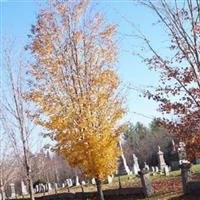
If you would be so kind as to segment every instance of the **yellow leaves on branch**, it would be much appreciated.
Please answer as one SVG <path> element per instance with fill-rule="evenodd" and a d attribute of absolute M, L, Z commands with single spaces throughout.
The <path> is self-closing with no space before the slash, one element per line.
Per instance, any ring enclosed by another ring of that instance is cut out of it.
<path fill-rule="evenodd" d="M 77 2 L 65 1 L 61 3 L 56 1 L 51 1 L 52 6 L 41 11 L 46 14 L 40 14 L 38 18 L 38 23 L 33 27 L 32 34 L 32 42 L 30 46 L 35 58 L 35 63 L 30 71 L 33 83 L 28 98 L 38 105 L 38 123 L 48 129 L 50 137 L 57 141 L 56 149 L 66 158 L 71 165 L 80 168 L 84 175 L 91 178 L 103 179 L 116 171 L 119 152 L 118 143 L 120 134 L 125 127 L 119 125 L 119 120 L 123 117 L 125 110 L 123 106 L 124 100 L 118 90 L 120 83 L 119 78 L 113 66 L 116 62 L 117 55 L 117 51 L 113 37 L 116 31 L 116 26 L 106 24 L 102 16 L 98 14 L 91 18 L 87 19 L 85 14 L 88 3 L 84 1 Z"/>

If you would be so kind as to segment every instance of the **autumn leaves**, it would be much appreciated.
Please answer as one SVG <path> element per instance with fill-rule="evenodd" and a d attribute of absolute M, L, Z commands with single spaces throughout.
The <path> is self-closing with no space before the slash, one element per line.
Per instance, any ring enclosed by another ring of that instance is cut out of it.
<path fill-rule="evenodd" d="M 55 139 L 57 144 L 54 148 L 62 154 L 72 166 L 78 167 L 82 172 L 84 176 L 91 178 L 95 177 L 98 180 L 102 180 L 116 171 L 119 153 L 118 144 L 120 134 L 123 130 L 123 126 L 119 126 L 119 121 L 125 112 L 123 104 L 124 100 L 118 92 L 120 82 L 117 74 L 113 67 L 117 58 L 117 52 L 113 37 L 116 31 L 116 25 L 107 25 L 101 15 L 97 14 L 92 17 L 94 18 L 87 19 L 85 12 L 87 5 L 86 1 L 61 3 L 55 1 L 50 3 L 50 5 L 39 15 L 37 24 L 32 28 L 32 40 L 30 47 L 35 58 L 35 62 L 30 71 L 33 81 L 31 87 L 31 91 L 28 95 L 28 99 L 37 105 L 38 110 L 36 110 L 38 123 L 49 130 L 49 136 Z"/>

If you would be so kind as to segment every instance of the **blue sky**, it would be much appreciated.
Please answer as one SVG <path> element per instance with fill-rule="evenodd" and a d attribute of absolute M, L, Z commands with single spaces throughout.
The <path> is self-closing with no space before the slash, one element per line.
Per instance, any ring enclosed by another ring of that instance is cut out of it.
<path fill-rule="evenodd" d="M 143 7 L 132 1 L 121 1 L 117 0 L 109 1 L 102 1 L 92 1 L 91 2 L 97 10 L 104 13 L 107 20 L 112 23 L 118 24 L 118 32 L 117 36 L 119 49 L 119 60 L 118 64 L 119 72 L 123 84 L 130 84 L 131 86 L 142 87 L 142 88 L 147 85 L 154 85 L 158 84 L 158 74 L 149 71 L 147 66 L 136 56 L 133 54 L 141 48 L 143 44 L 138 38 L 126 36 L 135 33 L 133 26 L 128 22 L 134 23 L 134 25 L 150 38 L 155 47 L 164 52 L 165 50 L 162 44 L 166 45 L 165 35 L 166 35 L 162 27 L 153 25 L 157 20 L 155 16 L 146 8 Z M 1 36 L 5 37 L 8 36 L 14 37 L 20 46 L 27 43 L 27 36 L 30 32 L 31 24 L 34 24 L 39 8 L 40 3 L 41 5 L 45 1 L 35 1 L 1 0 Z M 151 121 L 151 116 L 160 116 L 161 114 L 155 110 L 158 108 L 156 103 L 147 99 L 140 97 L 140 93 L 138 91 L 130 89 L 128 90 L 127 103 L 128 113 L 125 119 L 135 123 L 138 121 L 142 122 L 147 125 Z M 145 56 L 149 54 L 146 50 L 145 52 Z M 149 116 L 150 118 L 142 116 L 142 115 Z"/>

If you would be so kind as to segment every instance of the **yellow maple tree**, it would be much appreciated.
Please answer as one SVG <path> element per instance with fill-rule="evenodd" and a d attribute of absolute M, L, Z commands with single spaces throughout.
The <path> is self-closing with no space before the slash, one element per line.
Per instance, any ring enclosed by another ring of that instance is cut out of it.
<path fill-rule="evenodd" d="M 30 48 L 34 56 L 35 61 L 30 70 L 30 91 L 27 98 L 37 104 L 37 111 L 36 115 L 38 123 L 48 129 L 48 135 L 57 142 L 55 148 L 60 153 L 67 159 L 71 166 L 78 167 L 82 172 L 85 177 L 96 179 L 98 192 L 102 199 L 101 181 L 116 171 L 118 157 L 120 153 L 118 145 L 119 138 L 124 126 L 119 125 L 119 121 L 123 116 L 125 112 L 124 106 L 124 99 L 119 91 L 120 81 L 114 66 L 117 60 L 117 49 L 113 39 L 116 29 L 116 25 L 106 23 L 102 15 L 98 13 L 87 15 L 88 1 L 82 1 L 76 2 L 70 1 L 51 1 L 39 14 L 37 23 L 32 27 L 31 42 Z"/>

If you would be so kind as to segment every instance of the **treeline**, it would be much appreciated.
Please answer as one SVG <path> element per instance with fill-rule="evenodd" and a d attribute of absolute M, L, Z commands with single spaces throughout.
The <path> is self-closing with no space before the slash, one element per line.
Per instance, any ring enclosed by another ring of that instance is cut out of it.
<path fill-rule="evenodd" d="M 149 126 L 145 126 L 143 123 L 137 122 L 136 124 L 130 123 L 129 124 L 128 128 L 123 135 L 123 148 L 125 156 L 127 160 L 127 162 L 130 168 L 132 168 L 133 162 L 133 152 L 138 158 L 138 160 L 141 168 L 142 167 L 144 166 L 144 162 L 151 166 L 155 166 L 158 165 L 158 158 L 157 154 L 158 150 L 158 146 L 160 146 L 165 155 L 165 159 L 168 164 L 169 162 L 169 154 L 172 149 L 172 139 L 174 139 L 171 134 L 169 134 L 167 130 L 158 126 L 155 121 L 152 121 Z"/>
<path fill-rule="evenodd" d="M 32 173 L 33 186 L 36 182 L 41 181 L 45 183 L 55 183 L 60 184 L 64 183 L 67 178 L 72 178 L 72 180 L 75 176 L 80 174 L 80 173 L 77 169 L 73 168 L 71 168 L 64 158 L 63 158 L 56 154 L 52 154 L 50 155 L 48 151 L 44 152 L 42 149 L 39 153 L 34 154 L 30 152 L 30 156 Z M 18 159 L 11 154 L 10 157 L 8 157 L 4 158 L 4 162 L 1 163 L 1 168 L 3 171 L 2 182 L 4 183 L 4 187 L 6 195 L 9 196 L 10 192 L 10 183 L 14 183 L 15 187 L 16 193 L 21 194 L 21 183 L 22 181 L 28 186 L 26 175 L 26 173 L 23 165 L 19 162 L 18 163 Z"/>

